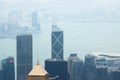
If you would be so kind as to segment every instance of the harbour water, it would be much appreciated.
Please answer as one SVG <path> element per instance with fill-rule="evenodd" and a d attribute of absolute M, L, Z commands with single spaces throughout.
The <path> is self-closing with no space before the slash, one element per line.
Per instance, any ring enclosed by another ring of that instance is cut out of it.
<path fill-rule="evenodd" d="M 116 53 L 120 53 L 120 36 L 119 38 L 120 32 L 120 22 L 69 22 L 71 23 L 65 22 L 61 22 L 56 24 L 59 26 L 57 27 L 62 28 L 60 29 L 64 31 L 64 59 L 66 60 L 70 53 L 77 53 L 80 58 L 83 59 L 85 55 L 89 53 L 94 51 L 97 52 L 107 52 Z M 37 60 L 40 60 L 40 62 L 44 67 L 44 60 L 51 57 L 51 31 L 52 25 L 49 21 L 48 23 L 42 23 L 41 26 L 41 33 L 33 35 L 33 57 L 34 65 Z M 4 59 L 5 57 L 12 56 L 16 57 L 16 41 L 15 39 L 5 38 L 1 38 L 0 41 L 0 60 Z"/>

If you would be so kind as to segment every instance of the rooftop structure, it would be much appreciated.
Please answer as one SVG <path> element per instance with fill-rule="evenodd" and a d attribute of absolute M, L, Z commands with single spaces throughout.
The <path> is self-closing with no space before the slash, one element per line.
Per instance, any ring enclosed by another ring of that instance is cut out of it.
<path fill-rule="evenodd" d="M 28 75 L 26 80 L 49 80 L 49 75 L 47 71 L 46 71 L 38 62 Z"/>

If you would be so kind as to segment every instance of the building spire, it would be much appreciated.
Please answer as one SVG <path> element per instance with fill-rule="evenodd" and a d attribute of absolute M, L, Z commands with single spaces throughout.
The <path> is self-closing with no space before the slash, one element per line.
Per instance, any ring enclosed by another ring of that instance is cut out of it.
<path fill-rule="evenodd" d="M 38 60 L 36 64 L 36 65 L 40 65 L 39 60 Z"/>

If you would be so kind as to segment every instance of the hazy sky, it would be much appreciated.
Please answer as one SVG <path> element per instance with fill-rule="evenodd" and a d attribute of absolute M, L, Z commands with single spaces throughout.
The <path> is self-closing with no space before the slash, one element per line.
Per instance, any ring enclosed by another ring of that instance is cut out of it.
<path fill-rule="evenodd" d="M 0 0 L 0 7 L 2 11 L 2 9 L 6 10 L 4 9 L 13 10 L 18 10 L 16 11 L 21 10 L 34 11 L 38 10 L 36 11 L 42 10 L 41 13 L 45 11 L 53 12 L 57 12 L 57 14 L 61 14 L 59 16 L 62 14 L 74 14 L 74 16 L 78 15 L 77 16 L 81 15 L 83 17 L 80 17 L 81 19 L 86 17 L 87 19 L 91 18 L 91 16 L 95 18 L 100 17 L 97 19 L 119 19 L 120 17 L 120 7 L 119 9 L 120 5 L 119 6 L 120 2 L 119 0 Z"/>
<path fill-rule="evenodd" d="M 63 19 L 63 23 L 59 23 L 58 25 L 65 33 L 65 55 L 68 55 L 65 57 L 68 57 L 69 53 L 74 52 L 75 52 L 79 53 L 80 57 L 90 51 L 107 52 L 111 52 L 120 53 L 119 47 L 120 48 L 119 42 L 120 40 L 119 36 L 120 32 L 120 27 L 119 29 L 120 24 L 119 22 L 115 23 L 117 22 L 99 23 L 75 23 L 74 23 L 68 21 L 73 21 L 71 19 L 71 17 L 76 18 L 79 20 L 83 18 L 85 18 L 89 19 L 92 15 L 95 19 L 97 17 L 102 18 L 113 19 L 117 20 L 118 18 L 120 22 L 120 0 L 0 0 L 0 11 L 3 9 L 13 10 L 13 9 L 20 10 L 24 9 L 32 11 L 33 10 L 38 10 L 55 11 L 59 13 L 63 12 L 63 14 L 67 14 L 65 17 L 68 15 L 67 19 L 68 18 L 70 18 L 70 19 L 64 20 L 66 19 Z M 42 14 L 41 22 L 41 28 L 42 34 L 41 34 L 39 39 L 34 39 L 37 40 L 33 42 L 36 42 L 34 53 L 40 53 L 46 60 L 46 54 L 50 54 L 48 56 L 49 58 L 51 51 L 50 44 L 51 22 L 44 24 L 44 15 L 46 18 L 47 14 L 43 15 Z M 0 46 L 4 53 L 6 53 L 6 54 L 10 52 L 15 54 L 16 52 L 15 45 L 16 45 L 14 40 L 11 44 L 9 44 L 8 40 L 1 40 L 0 42 L 6 44 L 6 42 L 8 42 L 7 49 L 6 50 L 6 45 L 2 44 L 5 46 Z M 74 14 L 73 16 L 69 15 L 68 14 Z M 67 24 L 65 21 L 67 21 L 69 22 Z M 12 45 L 13 47 L 8 46 L 9 45 Z M 15 13 L 14 11 L 12 12 Z"/>
<path fill-rule="evenodd" d="M 6 6 L 14 6 L 15 7 L 24 5 L 29 6 L 35 7 L 35 5 L 40 5 L 38 6 L 45 5 L 47 6 L 45 7 L 52 5 L 54 5 L 58 7 L 58 6 L 63 7 L 68 7 L 68 6 L 72 8 L 77 8 L 75 7 L 82 8 L 80 7 L 84 8 L 88 7 L 88 6 L 92 8 L 92 7 L 96 8 L 96 7 L 109 9 L 112 10 L 118 10 L 120 6 L 119 3 L 120 5 L 120 1 L 118 0 L 0 0 L 1 1 L 1 5 Z M 5 4 L 2 4 L 3 3 Z M 17 5 L 18 4 L 20 5 Z"/>

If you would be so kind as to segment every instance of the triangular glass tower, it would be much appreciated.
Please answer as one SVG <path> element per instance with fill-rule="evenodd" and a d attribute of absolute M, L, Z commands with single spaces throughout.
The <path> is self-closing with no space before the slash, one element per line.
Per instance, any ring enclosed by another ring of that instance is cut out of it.
<path fill-rule="evenodd" d="M 52 59 L 63 60 L 63 31 L 59 29 L 56 25 L 53 25 L 52 30 L 51 40 L 52 46 L 51 44 L 52 48 L 52 56 L 51 54 Z"/>

